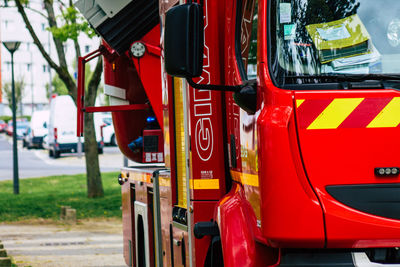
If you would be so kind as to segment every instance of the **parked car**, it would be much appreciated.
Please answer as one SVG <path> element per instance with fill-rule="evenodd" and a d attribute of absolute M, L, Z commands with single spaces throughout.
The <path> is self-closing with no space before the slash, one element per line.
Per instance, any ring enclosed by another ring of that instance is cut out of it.
<path fill-rule="evenodd" d="M 26 133 L 28 128 L 29 128 L 29 122 L 23 121 L 17 121 L 16 134 L 16 136 L 18 140 L 22 140 L 24 137 Z"/>
<path fill-rule="evenodd" d="M 46 134 L 47 136 L 48 131 L 47 127 L 49 119 L 49 111 L 47 110 L 43 110 L 41 111 L 35 111 L 32 115 L 29 129 L 28 129 L 23 141 L 23 146 L 28 148 L 29 149 L 33 147 L 42 148 L 43 138 Z"/>
<path fill-rule="evenodd" d="M 69 95 L 61 95 L 63 96 L 58 96 L 52 99 L 50 105 L 50 114 L 49 118 L 47 142 L 50 157 L 58 158 L 61 153 L 72 153 L 77 151 L 77 145 L 78 141 L 76 129 L 77 127 L 77 109 L 75 104 Z M 95 122 L 96 134 L 96 138 L 98 145 L 99 153 L 103 153 L 103 143 L 100 131 L 101 120 L 98 120 L 95 114 Z"/>
<path fill-rule="evenodd" d="M 13 122 L 11 121 L 10 120 L 7 124 L 5 131 L 7 135 L 12 136 L 13 132 Z"/>
<path fill-rule="evenodd" d="M 0 132 L 5 132 L 7 125 L 7 124 L 4 120 L 0 120 Z"/>
<path fill-rule="evenodd" d="M 116 142 L 114 128 L 113 124 L 112 123 L 108 125 L 103 125 L 103 127 L 101 127 L 103 139 L 104 140 L 104 144 L 115 146 L 116 146 Z"/>
<path fill-rule="evenodd" d="M 25 121 L 18 121 L 17 119 L 17 127 L 16 131 L 17 139 L 19 139 L 19 140 L 23 138 L 25 133 L 26 133 L 27 128 L 29 127 L 29 123 Z M 8 125 L 7 123 L 6 133 L 7 135 L 12 136 L 13 134 L 13 122 L 11 121 L 9 121 Z"/>
<path fill-rule="evenodd" d="M 45 136 L 44 134 L 42 145 L 43 149 L 49 150 L 48 138 L 48 134 L 46 134 Z"/>
<path fill-rule="evenodd" d="M 31 134 L 31 129 L 29 126 L 24 134 L 24 136 L 22 140 L 23 142 L 23 147 L 27 147 L 29 149 L 33 147 L 27 145 L 29 141 Z"/>
<path fill-rule="evenodd" d="M 21 129 L 25 129 L 26 131 L 27 125 L 29 126 L 28 120 L 25 118 L 19 118 L 15 121 L 17 121 L 17 128 L 18 128 L 18 124 L 22 123 L 20 124 L 23 126 L 21 126 L 19 131 L 21 132 Z M 13 122 L 11 119 L 7 124 L 5 131 L 7 135 L 12 136 L 13 132 Z M 18 129 L 16 130 L 18 131 Z M 18 136 L 18 133 L 17 134 Z"/>

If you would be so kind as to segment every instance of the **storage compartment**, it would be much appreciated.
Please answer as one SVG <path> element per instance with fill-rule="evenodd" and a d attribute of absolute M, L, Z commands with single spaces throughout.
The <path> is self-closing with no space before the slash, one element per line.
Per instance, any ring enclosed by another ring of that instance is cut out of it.
<path fill-rule="evenodd" d="M 135 197 L 135 185 L 127 182 L 122 185 L 122 206 L 123 214 L 122 212 L 123 220 L 123 235 L 124 253 L 124 257 L 125 261 L 128 266 L 132 266 L 135 261 L 135 230 L 134 232 L 135 225 L 135 221 L 133 220 L 133 216 L 135 213 L 134 207 Z"/>

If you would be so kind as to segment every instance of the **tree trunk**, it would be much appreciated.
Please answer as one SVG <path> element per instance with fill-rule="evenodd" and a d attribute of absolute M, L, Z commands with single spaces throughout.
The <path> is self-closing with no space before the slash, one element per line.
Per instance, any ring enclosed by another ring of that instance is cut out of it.
<path fill-rule="evenodd" d="M 98 151 L 93 115 L 93 113 L 85 113 L 84 124 L 84 144 L 86 165 L 87 179 L 87 183 L 88 197 L 91 198 L 100 197 L 104 196 L 100 170 L 99 166 Z M 99 57 L 94 71 L 90 79 L 85 97 L 85 106 L 94 106 L 97 94 L 97 90 L 101 79 L 102 69 L 102 57 Z"/>
<path fill-rule="evenodd" d="M 63 43 L 52 35 L 56 49 L 58 58 L 58 65 L 47 52 L 33 28 L 31 23 L 25 11 L 24 6 L 25 1 L 21 0 L 15 0 L 16 5 L 21 16 L 36 46 L 51 68 L 55 70 L 59 77 L 64 83 L 68 89 L 68 93 L 73 99 L 76 104 L 77 100 L 77 87 L 75 81 L 68 71 L 68 68 Z M 84 120 L 85 126 L 84 130 L 85 142 L 84 141 L 87 177 L 88 195 L 89 198 L 102 197 L 104 193 L 102 185 L 100 169 L 99 166 L 97 142 L 95 132 L 93 114 L 87 114 L 86 112 Z M 90 79 L 87 91 L 85 95 L 85 106 L 94 106 L 97 94 L 97 90 L 101 79 L 102 69 L 102 58 L 100 57 Z M 47 12 L 49 25 L 53 27 L 57 27 L 57 18 L 53 8 L 53 4 L 56 4 L 54 0 L 43 0 L 44 7 Z M 74 45 L 78 58 L 80 54 L 80 49 L 78 41 L 74 41 Z M 70 5 L 73 3 L 70 0 Z"/>
<path fill-rule="evenodd" d="M 84 132 L 84 143 L 85 155 L 87 178 L 87 192 L 89 198 L 103 197 L 104 195 L 100 170 L 99 165 L 98 148 L 95 131 L 93 115 L 92 113 L 85 113 L 85 117 L 84 121 L 85 125 Z"/>

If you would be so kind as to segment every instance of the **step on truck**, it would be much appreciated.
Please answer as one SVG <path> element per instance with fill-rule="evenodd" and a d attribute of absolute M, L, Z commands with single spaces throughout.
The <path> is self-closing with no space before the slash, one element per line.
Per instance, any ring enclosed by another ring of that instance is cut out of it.
<path fill-rule="evenodd" d="M 400 156 L 400 21 L 397 17 L 400 4 L 399 0 L 201 0 L 197 1 L 153 0 L 81 1 L 76 5 L 103 39 L 104 44 L 98 53 L 104 57 L 105 89 L 113 100 L 113 120 L 120 149 L 129 159 L 140 162 L 155 160 L 139 167 L 124 167 L 118 179 L 122 189 L 124 256 L 128 266 L 400 266 Z M 146 129 L 146 119 L 153 116 L 158 123 L 158 129 Z M 92 108 L 81 106 L 80 111 L 92 112 L 105 107 Z M 153 166 L 159 156 L 165 165 Z"/>

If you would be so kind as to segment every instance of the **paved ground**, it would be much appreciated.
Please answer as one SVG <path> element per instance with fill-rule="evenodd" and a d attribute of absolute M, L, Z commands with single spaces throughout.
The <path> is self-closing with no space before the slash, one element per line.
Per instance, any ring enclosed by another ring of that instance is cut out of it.
<path fill-rule="evenodd" d="M 46 267 L 61 266 L 125 266 L 122 253 L 122 224 L 120 220 L 103 221 L 91 220 L 82 221 L 75 226 L 69 226 L 41 220 L 33 222 L 25 222 L 0 224 L 0 238 L 8 253 L 18 266 Z M 49 159 L 47 150 L 23 149 L 20 140 L 18 145 L 19 167 L 19 178 L 42 177 L 52 175 L 86 173 L 84 157 L 78 158 L 76 154 L 62 154 L 59 159 Z M 12 151 L 12 142 L 10 138 L 0 133 L 0 180 L 9 180 L 13 178 Z M 123 157 L 117 147 L 105 147 L 104 154 L 99 156 L 101 171 L 119 171 L 123 164 Z"/>
<path fill-rule="evenodd" d="M 126 266 L 123 258 L 122 245 L 122 224 L 120 220 L 88 220 L 81 222 L 75 226 L 62 225 L 49 222 L 39 221 L 26 223 L 8 224 L 0 224 L 0 239 L 4 245 L 8 253 L 13 259 L 17 266 L 47 267 L 60 266 L 106 266 L 111 267 L 122 266 Z"/>
<path fill-rule="evenodd" d="M 19 178 L 27 178 L 48 176 L 55 175 L 85 173 L 86 171 L 84 157 L 78 158 L 76 154 L 62 154 L 60 158 L 57 159 L 49 158 L 47 150 L 39 149 L 33 149 L 31 150 L 23 149 L 20 140 L 19 143 L 18 155 L 19 163 Z M 0 134 L 0 180 L 8 180 L 13 178 L 13 164 L 12 143 L 11 138 L 7 137 L 4 134 Z M 123 157 L 118 148 L 119 147 L 104 147 L 104 154 L 99 156 L 100 164 L 102 172 L 119 171 L 123 164 Z"/>

